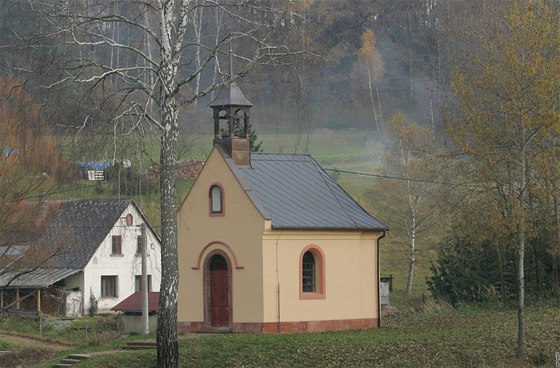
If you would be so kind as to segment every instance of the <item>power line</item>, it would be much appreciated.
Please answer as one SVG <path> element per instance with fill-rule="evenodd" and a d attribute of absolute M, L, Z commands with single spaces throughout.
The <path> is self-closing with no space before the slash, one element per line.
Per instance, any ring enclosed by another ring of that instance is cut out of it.
<path fill-rule="evenodd" d="M 323 168 L 323 170 L 328 171 L 356 175 L 388 179 L 417 182 L 433 184 L 452 185 L 458 185 L 462 183 L 443 182 L 439 181 L 434 181 L 422 179 L 409 178 L 376 174 L 360 172 L 344 170 L 336 169 Z"/>

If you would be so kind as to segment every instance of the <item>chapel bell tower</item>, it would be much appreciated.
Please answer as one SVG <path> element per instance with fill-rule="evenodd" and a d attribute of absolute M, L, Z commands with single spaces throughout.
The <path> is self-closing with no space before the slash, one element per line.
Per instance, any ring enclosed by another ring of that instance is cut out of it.
<path fill-rule="evenodd" d="M 235 81 L 230 86 L 222 89 L 216 98 L 209 106 L 213 108 L 214 130 L 214 146 L 220 147 L 226 155 L 229 155 L 238 166 L 248 167 L 251 165 L 250 150 L 250 141 L 248 137 L 249 121 L 250 116 L 249 111 L 253 104 L 244 95 Z"/>

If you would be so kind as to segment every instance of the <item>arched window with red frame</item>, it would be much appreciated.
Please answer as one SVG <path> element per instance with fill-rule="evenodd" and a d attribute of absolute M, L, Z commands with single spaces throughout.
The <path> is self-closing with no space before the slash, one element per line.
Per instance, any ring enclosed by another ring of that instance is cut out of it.
<path fill-rule="evenodd" d="M 218 184 L 213 184 L 210 188 L 209 192 L 209 196 L 210 216 L 219 216 L 224 215 L 224 195 L 222 186 Z"/>
<path fill-rule="evenodd" d="M 311 245 L 304 248 L 300 256 L 300 299 L 321 299 L 325 298 L 325 259 L 323 251 L 317 246 Z"/>

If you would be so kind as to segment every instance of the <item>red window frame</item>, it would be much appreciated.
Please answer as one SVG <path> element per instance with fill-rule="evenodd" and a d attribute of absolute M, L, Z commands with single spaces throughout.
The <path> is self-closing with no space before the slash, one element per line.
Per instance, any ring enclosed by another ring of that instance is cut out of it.
<path fill-rule="evenodd" d="M 325 256 L 321 248 L 315 245 L 308 245 L 302 251 L 299 260 L 299 267 L 300 299 L 322 299 L 326 298 L 326 269 Z M 304 258 L 309 259 L 306 255 L 310 253 L 313 256 L 314 266 L 312 270 L 308 267 L 304 267 Z M 309 290 L 309 272 L 313 272 L 313 278 L 311 290 Z"/>
<path fill-rule="evenodd" d="M 225 193 L 222 185 L 218 183 L 214 183 L 210 186 L 209 193 L 209 215 L 213 217 L 216 216 L 225 216 Z M 214 207 L 214 203 L 218 199 L 214 198 L 213 193 L 216 188 L 219 191 L 219 209 L 215 210 Z"/>

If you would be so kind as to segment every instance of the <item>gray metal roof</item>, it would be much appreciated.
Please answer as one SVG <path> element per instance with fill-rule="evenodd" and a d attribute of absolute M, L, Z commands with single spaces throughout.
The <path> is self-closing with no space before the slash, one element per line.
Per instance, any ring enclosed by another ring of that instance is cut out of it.
<path fill-rule="evenodd" d="M 303 154 L 285 154 L 251 153 L 251 168 L 240 168 L 229 158 L 224 158 L 255 205 L 266 219 L 271 220 L 273 228 L 278 229 L 353 230 L 376 231 L 388 229 L 385 225 L 370 215 L 339 186 L 318 164 L 311 156 Z"/>
<path fill-rule="evenodd" d="M 10 272 L 0 275 L 0 286 L 4 287 L 9 282 L 11 283 L 5 288 L 46 288 L 63 279 L 73 274 L 80 272 L 80 270 L 70 269 L 37 269 L 31 272 L 19 275 L 12 281 L 14 274 Z"/>
<path fill-rule="evenodd" d="M 37 242 L 42 246 L 54 246 L 60 249 L 44 268 L 60 268 L 83 269 L 87 264 L 101 243 L 106 237 L 132 200 L 128 199 L 121 200 L 113 199 L 89 199 L 85 200 L 75 200 L 46 202 L 51 206 L 59 206 L 55 217 Z"/>
<path fill-rule="evenodd" d="M 40 268 L 30 273 L 20 276 L 11 285 L 31 287 L 45 287 L 83 269 L 129 205 L 136 202 L 130 199 L 85 199 L 80 200 L 50 201 L 46 203 L 49 214 L 48 218 L 40 221 L 45 221 L 44 228 L 37 238 L 33 238 L 30 245 L 40 250 L 46 250 L 45 254 L 53 256 L 43 263 L 39 264 Z M 24 270 L 27 261 L 25 253 L 20 255 L 18 261 Z M 0 277 L 0 287 L 11 278 L 9 271 L 6 276 Z M 157 238 L 157 235 L 147 220 L 144 215 L 144 219 Z M 30 268 L 37 267 L 36 259 L 31 264 Z M 135 205 L 139 212 L 142 213 L 139 207 Z"/>
<path fill-rule="evenodd" d="M 233 82 L 229 87 L 225 87 L 221 89 L 218 95 L 214 101 L 209 105 L 210 107 L 231 105 L 234 106 L 253 106 L 253 103 L 245 97 L 237 83 Z"/>

